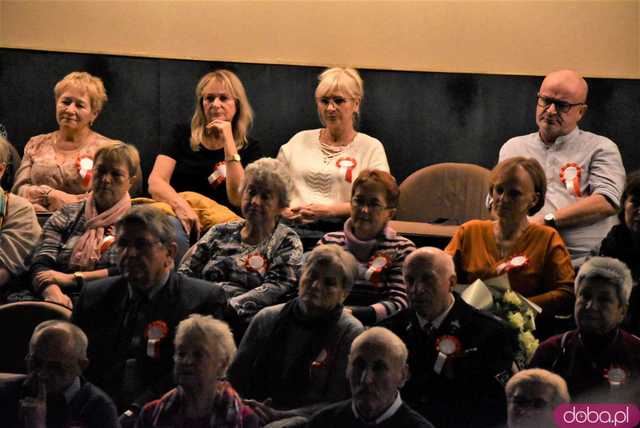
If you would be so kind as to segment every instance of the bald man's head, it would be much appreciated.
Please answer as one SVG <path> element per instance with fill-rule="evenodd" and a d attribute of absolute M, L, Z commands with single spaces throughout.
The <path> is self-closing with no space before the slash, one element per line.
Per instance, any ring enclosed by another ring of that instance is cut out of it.
<path fill-rule="evenodd" d="M 588 92 L 588 86 L 585 80 L 576 72 L 572 70 L 558 70 L 547 75 L 541 85 L 538 95 L 538 100 L 536 112 L 536 120 L 542 140 L 546 143 L 551 144 L 559 137 L 568 134 L 575 129 L 578 123 L 582 118 L 587 109 L 586 103 Z"/>
<path fill-rule="evenodd" d="M 412 252 L 405 260 L 403 268 L 403 274 L 411 306 L 420 316 L 432 321 L 445 311 L 451 302 L 451 291 L 456 283 L 455 265 L 450 255 L 435 247 L 423 247 Z"/>

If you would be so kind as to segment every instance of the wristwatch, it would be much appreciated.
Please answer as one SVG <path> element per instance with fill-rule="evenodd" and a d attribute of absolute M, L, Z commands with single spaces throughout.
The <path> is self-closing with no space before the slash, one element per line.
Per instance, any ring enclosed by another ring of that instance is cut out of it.
<path fill-rule="evenodd" d="M 554 213 L 549 213 L 544 216 L 544 224 L 551 227 L 556 228 L 556 217 Z"/>
<path fill-rule="evenodd" d="M 84 285 L 84 277 L 81 272 L 77 272 L 77 271 L 73 273 L 73 275 L 76 285 L 78 289 L 82 289 Z"/>
<path fill-rule="evenodd" d="M 228 162 L 240 162 L 241 160 L 241 158 L 239 154 L 237 152 L 236 154 L 229 156 L 225 157 L 225 161 Z"/>

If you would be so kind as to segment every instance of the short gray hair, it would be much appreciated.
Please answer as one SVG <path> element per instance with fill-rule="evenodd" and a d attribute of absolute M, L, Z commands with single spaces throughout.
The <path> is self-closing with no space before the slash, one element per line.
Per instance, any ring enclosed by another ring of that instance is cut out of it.
<path fill-rule="evenodd" d="M 408 357 L 408 350 L 406 344 L 396 334 L 384 327 L 371 327 L 363 332 L 354 339 L 351 345 L 350 358 L 351 361 L 351 356 L 357 348 L 366 344 L 389 349 L 400 364 L 406 364 Z"/>
<path fill-rule="evenodd" d="M 316 247 L 305 257 L 303 266 L 302 268 L 303 272 L 316 264 L 330 264 L 339 268 L 344 278 L 344 289 L 350 292 L 358 276 L 358 264 L 354 256 L 340 246 L 333 244 L 324 244 Z"/>
<path fill-rule="evenodd" d="M 278 198 L 280 208 L 285 208 L 289 206 L 291 189 L 293 189 L 293 183 L 286 166 L 276 159 L 266 157 L 257 160 L 248 165 L 245 170 L 242 190 L 243 194 L 249 184 L 254 183 L 261 184 L 268 188 L 273 190 Z"/>
<path fill-rule="evenodd" d="M 551 406 L 554 407 L 560 404 L 570 402 L 570 397 L 566 381 L 560 376 L 544 369 L 537 368 L 533 368 L 520 371 L 510 378 L 505 387 L 505 392 L 507 400 L 511 399 L 515 391 L 516 387 L 521 386 L 526 388 L 535 385 L 547 385 L 554 391 Z"/>
<path fill-rule="evenodd" d="M 68 333 L 73 341 L 73 349 L 79 359 L 86 359 L 87 355 L 88 339 L 85 333 L 77 326 L 69 321 L 61 320 L 49 320 L 42 322 L 36 326 L 30 340 L 30 347 L 32 347 L 38 337 L 48 330 L 60 330 Z"/>
<path fill-rule="evenodd" d="M 592 257 L 585 262 L 580 268 L 576 276 L 574 290 L 577 296 L 581 286 L 587 281 L 595 279 L 601 279 L 614 286 L 621 304 L 628 305 L 633 282 L 630 270 L 623 262 L 617 259 L 609 257 Z"/>
<path fill-rule="evenodd" d="M 157 237 L 166 248 L 170 244 L 176 242 L 176 231 L 174 225 L 165 213 L 158 209 L 148 205 L 138 205 L 130 208 L 121 218 L 116 224 L 117 235 L 120 236 L 122 229 L 126 224 L 135 223 L 143 225 L 144 229 L 153 235 Z"/>
<path fill-rule="evenodd" d="M 198 314 L 191 314 L 188 318 L 181 321 L 177 326 L 174 344 L 183 341 L 185 336 L 195 333 L 200 333 L 206 340 L 206 347 L 210 350 L 215 350 L 220 357 L 224 359 L 223 372 L 225 372 L 235 356 L 237 349 L 232 332 L 226 322 L 216 319 L 209 315 L 205 316 Z"/>

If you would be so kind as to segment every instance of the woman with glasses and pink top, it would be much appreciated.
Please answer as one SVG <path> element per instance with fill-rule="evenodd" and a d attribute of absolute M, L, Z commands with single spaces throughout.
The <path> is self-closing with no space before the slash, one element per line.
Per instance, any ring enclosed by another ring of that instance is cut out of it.
<path fill-rule="evenodd" d="M 319 129 L 301 131 L 292 137 L 289 142 L 280 148 L 278 159 L 288 167 L 294 186 L 290 207 L 283 212 L 283 217 L 303 230 L 303 236 L 313 236 L 305 233 L 304 229 L 331 231 L 339 229 L 342 222 L 349 214 L 352 183 L 363 169 L 375 169 L 390 171 L 383 145 L 380 141 L 356 130 L 360 114 L 360 109 L 364 93 L 362 80 L 357 71 L 351 68 L 330 68 L 321 73 L 315 95 L 319 118 L 324 127 Z M 323 235 L 319 232 L 316 239 Z"/>

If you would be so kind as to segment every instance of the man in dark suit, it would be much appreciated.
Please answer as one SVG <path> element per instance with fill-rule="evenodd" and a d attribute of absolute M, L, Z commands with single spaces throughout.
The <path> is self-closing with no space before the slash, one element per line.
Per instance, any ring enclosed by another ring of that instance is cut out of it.
<path fill-rule="evenodd" d="M 513 331 L 495 316 L 478 311 L 470 306 L 452 291 L 456 283 L 455 267 L 450 256 L 441 250 L 433 247 L 425 247 L 412 252 L 404 261 L 403 272 L 411 307 L 380 324 L 391 329 L 405 342 L 409 350 L 409 366 L 411 375 L 401 393 L 409 405 L 428 419 L 436 426 L 456 427 L 475 426 L 492 426 L 504 422 L 506 405 L 503 387 L 510 375 L 516 343 Z"/>
<path fill-rule="evenodd" d="M 88 363 L 86 355 L 87 347 L 87 337 L 78 327 L 66 321 L 50 320 L 39 324 L 34 330 L 29 345 L 29 353 L 26 358 L 28 369 L 28 375 L 20 375 L 4 376 L 0 382 L 0 425 L 7 428 L 18 427 L 45 427 L 52 428 L 76 426 L 103 428 L 114 428 L 119 427 L 115 405 L 105 393 L 80 376 Z"/>
<path fill-rule="evenodd" d="M 158 210 L 147 206 L 140 206 L 130 209 L 117 224 L 117 244 L 120 254 L 120 265 L 123 275 L 85 284 L 73 312 L 73 321 L 85 331 L 90 339 L 89 356 L 91 363 L 86 373 L 88 378 L 101 387 L 114 398 L 119 409 L 124 412 L 120 420 L 125 424 L 133 419 L 140 407 L 150 400 L 158 398 L 172 387 L 173 349 L 173 338 L 177 324 L 191 313 L 209 314 L 220 318 L 226 301 L 221 289 L 212 287 L 203 281 L 186 277 L 173 271 L 176 246 L 175 229 L 168 217 Z"/>

